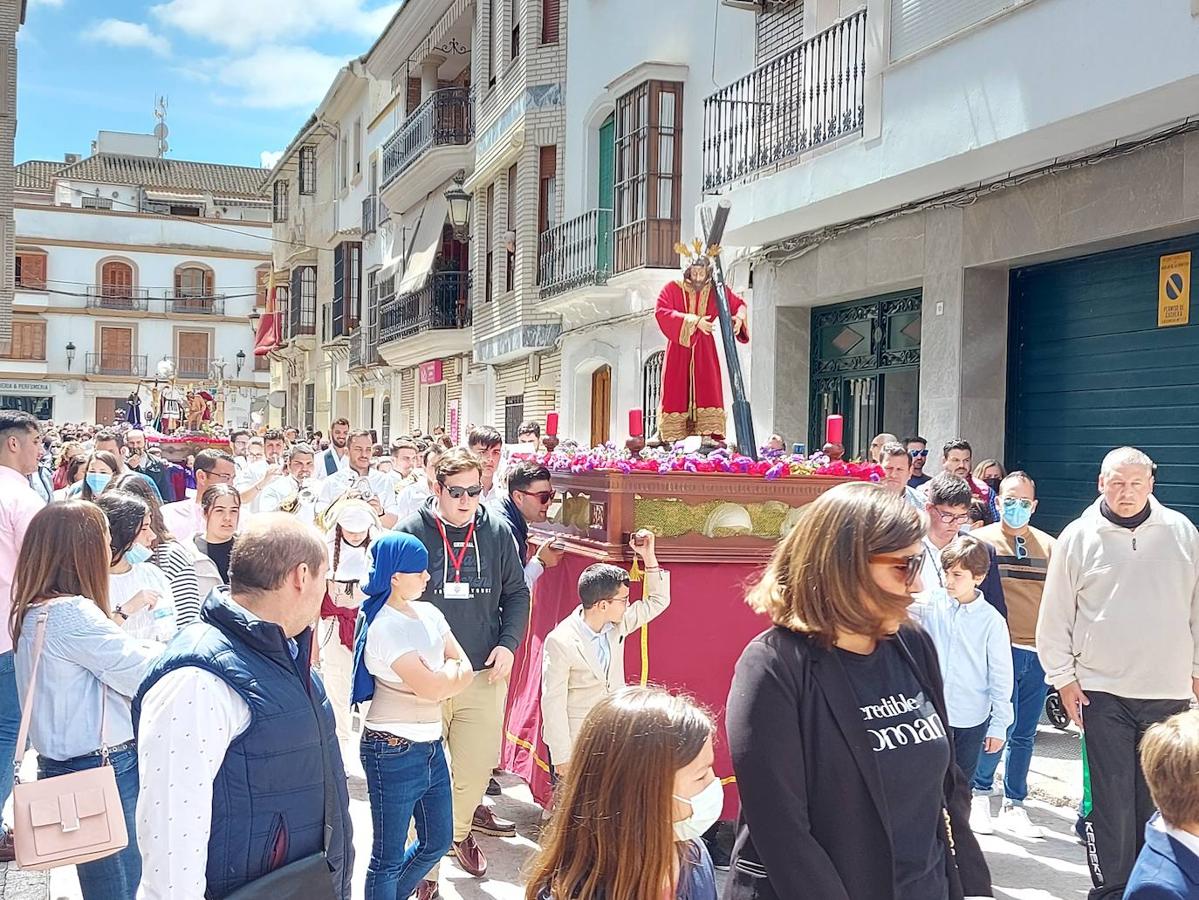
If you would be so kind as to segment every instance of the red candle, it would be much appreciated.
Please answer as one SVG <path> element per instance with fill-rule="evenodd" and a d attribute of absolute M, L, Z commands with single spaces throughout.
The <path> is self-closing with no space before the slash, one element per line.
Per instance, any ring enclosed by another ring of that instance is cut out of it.
<path fill-rule="evenodd" d="M 643 413 L 641 409 L 631 409 L 629 412 L 629 435 L 632 437 L 638 437 L 643 436 Z"/>
<path fill-rule="evenodd" d="M 826 428 L 826 441 L 829 443 L 839 444 L 843 442 L 843 416 L 836 414 L 832 414 L 827 417 Z"/>
<path fill-rule="evenodd" d="M 547 414 L 546 425 L 546 434 L 550 436 L 556 436 L 558 432 L 559 416 L 558 412 L 551 412 Z"/>

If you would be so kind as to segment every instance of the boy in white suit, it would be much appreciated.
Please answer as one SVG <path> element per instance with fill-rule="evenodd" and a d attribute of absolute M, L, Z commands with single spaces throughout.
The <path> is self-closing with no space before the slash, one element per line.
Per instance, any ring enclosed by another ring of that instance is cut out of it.
<path fill-rule="evenodd" d="M 633 535 L 629 543 L 645 569 L 644 598 L 638 603 L 629 603 L 629 574 L 617 566 L 601 563 L 589 566 L 579 578 L 580 605 L 550 632 L 543 645 L 543 677 L 541 693 L 542 731 L 556 775 L 562 776 L 570 762 L 572 747 L 585 717 L 600 700 L 624 686 L 624 638 L 661 614 L 670 604 L 669 575 L 660 568 L 655 553 L 655 535 L 645 530 Z"/>

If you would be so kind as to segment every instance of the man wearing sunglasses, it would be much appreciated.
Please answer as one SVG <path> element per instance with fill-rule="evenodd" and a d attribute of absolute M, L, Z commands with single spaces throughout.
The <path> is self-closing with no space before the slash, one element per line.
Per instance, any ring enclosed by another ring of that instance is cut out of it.
<path fill-rule="evenodd" d="M 503 507 L 503 514 L 515 541 L 524 569 L 525 579 L 530 591 L 545 569 L 556 566 L 562 559 L 565 551 L 554 549 L 553 542 L 547 541 L 541 544 L 530 560 L 529 555 L 529 524 L 545 523 L 555 492 L 552 487 L 550 472 L 546 467 L 530 460 L 525 460 L 510 469 L 508 476 L 508 494 Z"/>
<path fill-rule="evenodd" d="M 968 531 L 970 505 L 972 497 L 970 486 L 962 479 L 947 472 L 942 472 L 930 480 L 925 490 L 925 510 L 928 520 L 928 533 L 924 539 L 925 553 L 921 573 L 924 593 L 946 589 L 940 561 L 941 550 L 963 531 Z M 985 599 L 1006 618 L 1007 612 L 997 566 L 994 548 L 987 544 L 991 564 L 979 588 Z"/>
<path fill-rule="evenodd" d="M 911 436 L 904 439 L 904 444 L 912 460 L 912 473 L 908 483 L 911 488 L 918 489 L 931 480 L 931 476 L 925 475 L 924 470 L 928 455 L 927 439 L 917 436 Z"/>
<path fill-rule="evenodd" d="M 1034 482 L 1028 474 L 1017 470 L 1002 480 L 999 490 L 1000 521 L 975 531 L 974 536 L 995 549 L 1007 607 L 1014 678 L 1012 701 L 1016 718 L 1008 731 L 1004 750 L 993 754 L 982 753 L 973 781 L 974 795 L 970 825 L 976 834 L 993 834 L 990 797 L 995 774 L 1001 755 L 1005 755 L 1004 798 L 997 824 L 1000 829 L 1023 839 L 1042 838 L 1044 832 L 1030 821 L 1023 805 L 1028 793 L 1027 780 L 1038 723 L 1047 691 L 1044 672 L 1037 657 L 1035 633 L 1049 562 L 1056 540 L 1028 523 L 1037 506 Z"/>
<path fill-rule="evenodd" d="M 523 638 L 529 620 L 530 594 L 514 539 L 504 518 L 482 504 L 484 461 L 465 448 L 455 448 L 442 455 L 436 465 L 432 502 L 399 524 L 396 530 L 414 535 L 424 544 L 429 556 L 429 580 L 420 601 L 432 602 L 443 614 L 478 675 L 464 691 L 441 705 L 451 763 L 454 829 L 452 851 L 463 870 L 479 878 L 485 874 L 488 862 L 471 831 L 502 837 L 515 836 L 515 825 L 497 818 L 481 801 L 497 759 L 501 741 L 506 693 L 515 650 Z"/>

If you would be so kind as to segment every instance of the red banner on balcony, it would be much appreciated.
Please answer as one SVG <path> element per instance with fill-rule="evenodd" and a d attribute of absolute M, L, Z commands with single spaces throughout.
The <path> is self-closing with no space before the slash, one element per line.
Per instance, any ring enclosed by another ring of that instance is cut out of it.
<path fill-rule="evenodd" d="M 420 384 L 425 385 L 431 385 L 440 383 L 443 379 L 443 366 L 441 358 L 436 360 L 428 361 L 420 364 L 419 369 Z"/>
<path fill-rule="evenodd" d="M 263 314 L 260 320 L 255 340 L 254 351 L 254 356 L 265 356 L 278 346 L 280 342 L 279 314 L 272 312 L 268 312 Z"/>

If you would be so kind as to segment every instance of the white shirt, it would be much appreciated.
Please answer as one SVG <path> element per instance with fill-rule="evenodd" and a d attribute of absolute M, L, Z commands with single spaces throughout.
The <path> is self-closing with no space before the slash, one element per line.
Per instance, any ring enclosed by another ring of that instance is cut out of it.
<path fill-rule="evenodd" d="M 307 489 L 298 486 L 296 479 L 289 475 L 283 475 L 266 486 L 258 496 L 258 513 L 278 512 L 284 502 L 296 497 L 298 491 L 299 501 L 293 514 L 296 518 L 310 525 L 315 524 L 316 506 L 316 499 L 320 491 L 320 484 L 309 479 Z"/>
<path fill-rule="evenodd" d="M 418 617 L 413 618 L 385 605 L 381 608 L 369 627 L 364 652 L 364 661 L 368 672 L 376 678 L 395 686 L 402 686 L 404 682 L 395 672 L 391 664 L 408 653 L 416 652 L 426 667 L 435 672 L 443 668 L 445 661 L 445 635 L 451 632 L 443 613 L 430 603 L 417 602 L 409 605 Z M 438 741 L 442 735 L 442 722 L 421 723 L 381 721 L 372 718 L 373 710 L 367 711 L 366 723 L 372 728 L 419 742 Z"/>
<path fill-rule="evenodd" d="M 325 450 L 321 451 L 315 455 L 313 471 L 315 477 L 322 480 L 330 477 L 327 471 L 327 459 L 331 454 L 334 458 L 338 472 L 343 472 L 350 469 L 348 449 L 338 455 L 335 448 L 331 446 Z"/>
<path fill-rule="evenodd" d="M 254 462 L 246 461 L 238 465 L 233 485 L 239 492 L 243 493 L 254 487 L 265 477 L 269 464 L 264 460 Z M 251 501 L 243 506 L 242 515 L 258 513 L 261 507 L 261 491 Z"/>
<path fill-rule="evenodd" d="M 422 477 L 420 479 L 404 488 L 397 497 L 397 525 L 422 509 L 433 494 L 426 478 Z"/>
<path fill-rule="evenodd" d="M 328 550 L 328 578 L 333 581 L 363 583 L 367 581 L 370 567 L 369 542 L 364 541 L 363 545 L 355 546 L 342 539 L 338 551 L 335 530 L 329 533 Z M 336 569 L 334 569 L 335 552 L 337 561 Z"/>
<path fill-rule="evenodd" d="M 380 502 L 384 515 L 395 515 L 398 508 L 398 501 L 389 476 L 385 473 L 370 471 L 364 477 L 351 469 L 347 469 L 325 479 L 316 508 L 322 514 L 340 497 L 348 491 L 355 489 L 370 494 Z"/>
<path fill-rule="evenodd" d="M 144 865 L 138 900 L 204 900 L 214 782 L 230 744 L 248 728 L 252 719 L 247 704 L 223 679 L 208 671 L 192 666 L 172 671 L 160 679 L 143 697 L 138 740 L 139 771 L 143 773 L 137 806 L 138 843 Z M 188 711 L 187 716 L 177 716 L 180 708 Z"/>
<path fill-rule="evenodd" d="M 122 630 L 138 639 L 167 642 L 178 630 L 174 598 L 169 581 L 163 571 L 151 562 L 132 564 L 130 571 L 125 573 L 110 573 L 110 604 L 113 609 L 119 609 L 141 590 L 150 590 L 159 594 L 159 600 L 153 609 L 140 609 L 121 624 Z"/>

